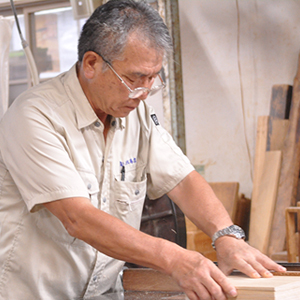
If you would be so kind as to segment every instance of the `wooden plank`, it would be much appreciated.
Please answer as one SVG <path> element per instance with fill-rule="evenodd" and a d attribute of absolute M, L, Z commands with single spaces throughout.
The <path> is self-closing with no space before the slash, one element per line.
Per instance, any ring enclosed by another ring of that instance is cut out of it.
<path fill-rule="evenodd" d="M 228 299 L 245 300 L 255 299 L 264 300 L 294 300 L 299 299 L 300 289 L 300 283 L 299 276 L 275 276 L 271 278 L 266 278 L 252 279 L 244 275 L 231 275 L 227 277 L 237 289 L 239 295 L 235 298 L 230 298 Z M 123 284 L 125 291 L 154 291 L 181 292 L 180 288 L 173 279 L 169 276 L 151 269 L 126 269 L 123 274 Z"/>
<path fill-rule="evenodd" d="M 289 119 L 290 123 L 286 139 L 284 145 L 282 163 L 282 167 L 280 176 L 278 193 L 274 215 L 270 240 L 270 244 L 268 254 L 271 255 L 274 253 L 284 250 L 286 234 L 284 230 L 281 229 L 285 227 L 285 210 L 288 206 L 295 205 L 299 178 L 300 152 L 299 142 L 300 140 L 300 81 L 300 65 L 298 65 L 298 72 L 294 80 L 293 89 L 293 93 Z M 300 63 L 298 59 L 298 64 Z"/>
<path fill-rule="evenodd" d="M 238 182 L 209 182 L 210 185 L 217 197 L 222 203 L 229 214 L 232 220 L 233 220 L 236 214 L 238 198 L 239 184 Z"/>
<path fill-rule="evenodd" d="M 291 85 L 283 84 L 272 85 L 272 90 L 270 106 L 270 117 L 281 119 L 288 119 L 290 110 L 292 95 L 292 91 L 293 87 Z"/>
<path fill-rule="evenodd" d="M 269 240 L 272 223 L 277 193 L 279 179 L 281 166 L 281 151 L 270 151 L 265 153 L 265 158 L 260 184 L 258 189 L 258 193 L 256 198 L 252 198 L 250 218 L 249 243 L 252 246 L 256 248 L 265 254 L 267 253 L 269 244 Z"/>
<path fill-rule="evenodd" d="M 247 241 L 249 238 L 249 232 L 250 220 L 251 200 L 247 198 L 246 198 L 244 194 L 241 194 L 238 200 L 237 209 L 237 211 L 234 219 L 234 223 L 239 226 L 245 231 L 246 239 Z"/>
<path fill-rule="evenodd" d="M 284 149 L 284 145 L 288 130 L 289 126 L 289 120 L 276 119 L 270 118 L 269 122 L 268 139 L 267 151 L 270 150 L 282 150 Z"/>
<path fill-rule="evenodd" d="M 287 130 L 285 122 L 289 119 L 290 109 L 292 98 L 292 93 L 293 87 L 289 85 L 285 84 L 278 84 L 272 86 L 272 92 L 270 106 L 270 112 L 269 117 L 270 115 L 269 125 L 267 147 L 266 151 L 273 150 L 282 150 L 284 140 L 280 142 L 283 144 L 276 146 L 276 145 L 272 147 L 272 143 L 271 138 L 276 139 L 278 138 L 278 132 L 281 137 L 285 137 L 286 132 L 281 133 L 280 131 L 281 129 L 285 131 Z M 273 124 L 274 120 L 279 123 L 278 126 L 273 129 Z M 283 128 L 279 124 L 282 123 Z"/>
<path fill-rule="evenodd" d="M 255 299 L 264 300 L 295 300 L 299 299 L 300 287 L 300 281 L 298 276 L 275 276 L 271 278 L 264 278 L 254 279 L 241 275 L 236 276 L 228 276 L 231 282 L 237 289 L 239 295 L 235 298 L 229 298 L 227 299 L 246 300 L 251 300 Z"/>
<path fill-rule="evenodd" d="M 256 141 L 255 152 L 254 167 L 253 182 L 252 199 L 257 199 L 259 192 L 259 188 L 261 177 L 263 170 L 266 149 L 267 147 L 268 128 L 269 120 L 269 116 L 260 116 L 258 117 L 257 126 Z M 251 218 L 250 220 L 250 225 L 251 223 Z"/>

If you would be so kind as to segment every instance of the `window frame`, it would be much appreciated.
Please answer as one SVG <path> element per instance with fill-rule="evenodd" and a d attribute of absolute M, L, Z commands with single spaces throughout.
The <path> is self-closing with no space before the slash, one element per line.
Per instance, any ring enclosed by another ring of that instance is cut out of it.
<path fill-rule="evenodd" d="M 32 20 L 31 16 L 35 13 L 40 11 L 58 8 L 71 7 L 70 1 L 63 0 L 59 0 L 53 1 L 49 0 L 43 1 L 34 0 L 26 2 L 18 3 L 14 3 L 16 10 L 17 14 L 23 14 L 24 16 L 25 32 L 26 33 L 22 32 L 23 36 L 26 36 L 26 40 L 29 45 L 30 49 L 32 49 L 34 40 L 33 42 L 34 35 L 32 31 L 33 28 L 31 20 Z M 27 84 L 29 88 L 31 85 L 31 81 L 29 69 L 27 67 L 27 78 L 13 80 L 9 80 L 9 86 Z M 13 16 L 13 12 L 10 3 L 5 4 L 0 4 L 0 14 L 6 17 L 9 16 Z M 40 79 L 41 82 L 46 80 L 49 78 Z"/>

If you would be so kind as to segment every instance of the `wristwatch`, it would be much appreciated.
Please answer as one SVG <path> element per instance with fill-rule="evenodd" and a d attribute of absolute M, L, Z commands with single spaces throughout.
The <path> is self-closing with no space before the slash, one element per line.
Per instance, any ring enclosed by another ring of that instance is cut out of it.
<path fill-rule="evenodd" d="M 215 233 L 214 234 L 212 238 L 212 246 L 215 250 L 215 241 L 219 238 L 223 236 L 230 236 L 234 237 L 238 239 L 245 239 L 245 233 L 243 230 L 243 229 L 236 225 L 232 225 L 230 226 L 220 230 Z"/>

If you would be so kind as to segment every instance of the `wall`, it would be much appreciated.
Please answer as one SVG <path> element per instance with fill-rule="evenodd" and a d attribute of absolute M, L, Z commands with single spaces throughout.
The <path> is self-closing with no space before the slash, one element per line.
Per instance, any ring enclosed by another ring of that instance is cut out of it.
<path fill-rule="evenodd" d="M 187 154 L 194 165 L 204 167 L 203 175 L 209 181 L 238 181 L 240 185 L 240 192 L 245 193 L 247 197 L 251 197 L 252 185 L 251 173 L 253 165 L 257 116 L 268 114 L 269 110 L 272 84 L 292 84 L 296 72 L 300 41 L 300 1 L 296 0 L 186 0 L 179 0 L 184 90 Z M 164 124 L 161 99 L 159 95 L 147 99 L 155 108 L 161 124 Z M 243 105 L 245 114 L 245 126 L 244 128 Z M 0 4 L 6 2 L 8 0 L 0 0 Z M 247 143 L 249 147 L 250 155 L 248 155 Z"/>
<path fill-rule="evenodd" d="M 187 154 L 193 164 L 204 166 L 204 177 L 209 181 L 238 181 L 240 185 L 240 192 L 244 193 L 247 197 L 251 197 L 252 185 L 251 172 L 253 165 L 257 117 L 261 115 L 268 115 L 271 95 L 271 89 L 274 84 L 293 84 L 293 79 L 296 73 L 300 43 L 300 1 L 292 0 L 237 1 L 233 0 L 179 0 L 182 55 L 186 125 Z M 245 126 L 244 128 L 243 105 L 245 114 Z M 247 140 L 249 145 L 250 157 L 247 150 Z"/>

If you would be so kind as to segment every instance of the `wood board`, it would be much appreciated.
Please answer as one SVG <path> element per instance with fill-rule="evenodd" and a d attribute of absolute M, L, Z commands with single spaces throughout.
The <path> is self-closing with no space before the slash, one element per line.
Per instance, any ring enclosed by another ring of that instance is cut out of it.
<path fill-rule="evenodd" d="M 269 116 L 259 116 L 258 118 L 257 125 L 256 140 L 255 153 L 254 168 L 253 181 L 252 200 L 253 202 L 253 199 L 257 199 L 259 192 L 259 187 L 261 178 L 263 171 L 264 163 L 266 148 L 267 148 L 268 132 Z M 251 212 L 250 214 L 250 228 L 251 226 Z M 251 235 L 251 232 L 248 234 Z"/>
<path fill-rule="evenodd" d="M 285 138 L 286 138 L 289 126 L 289 120 L 278 119 L 270 118 L 269 124 L 268 137 L 268 141 L 267 150 L 281 150 L 281 152 L 284 148 Z"/>
<path fill-rule="evenodd" d="M 256 299 L 263 300 L 299 300 L 300 290 L 300 278 L 297 276 L 275 276 L 271 278 L 264 278 L 254 279 L 241 275 L 236 276 L 228 276 L 231 282 L 237 289 L 239 295 L 235 298 L 230 298 L 228 299 L 243 300 L 252 300 Z"/>
<path fill-rule="evenodd" d="M 264 164 L 261 171 L 259 186 L 257 188 L 257 194 L 252 198 L 250 218 L 249 244 L 262 252 L 262 253 L 267 254 L 269 243 L 269 241 L 272 224 L 277 193 L 277 189 L 279 180 L 281 165 L 281 151 L 269 151 L 265 153 Z"/>
<path fill-rule="evenodd" d="M 253 279 L 241 274 L 237 275 L 231 275 L 227 277 L 237 289 L 239 295 L 235 298 L 230 298 L 228 299 L 243 300 L 252 300 L 256 299 L 261 300 L 294 300 L 299 299 L 300 291 L 300 276 L 275 276 L 271 278 L 265 278 Z M 171 277 L 160 272 L 150 269 L 130 269 L 124 270 L 123 277 L 123 283 L 125 291 L 166 291 L 171 292 L 182 291 L 176 283 Z"/>
<path fill-rule="evenodd" d="M 247 240 L 249 239 L 249 235 L 250 217 L 251 203 L 251 199 L 244 197 L 246 196 L 242 193 L 239 197 L 238 202 L 236 214 L 234 219 L 234 223 L 239 226 L 245 231 L 246 239 Z"/>
<path fill-rule="evenodd" d="M 239 184 L 238 182 L 209 182 L 209 184 L 213 190 L 217 197 L 222 203 L 229 214 L 232 220 L 234 220 L 236 214 L 238 198 Z"/>
<path fill-rule="evenodd" d="M 291 103 L 293 87 L 291 85 L 283 84 L 276 84 L 272 86 L 272 91 L 270 105 L 270 117 L 280 119 L 288 119 L 289 117 Z"/>

